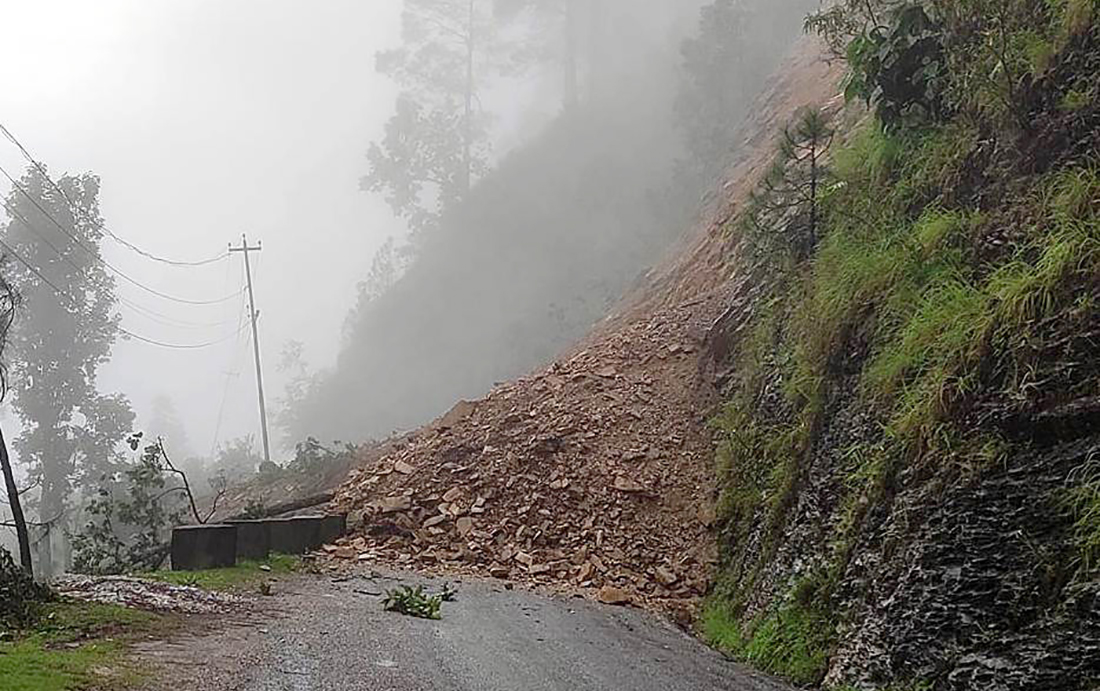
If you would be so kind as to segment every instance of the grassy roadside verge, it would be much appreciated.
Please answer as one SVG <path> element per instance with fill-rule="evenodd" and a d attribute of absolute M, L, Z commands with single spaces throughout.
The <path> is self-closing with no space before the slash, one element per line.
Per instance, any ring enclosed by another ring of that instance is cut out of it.
<path fill-rule="evenodd" d="M 130 645 L 139 640 L 164 635 L 183 626 L 183 620 L 177 615 L 153 613 L 119 606 L 99 604 L 66 599 L 44 604 L 33 624 L 24 629 L 7 631 L 0 627 L 0 691 L 121 691 L 133 687 L 147 678 L 148 672 L 135 666 L 127 654 Z M 264 561 L 243 563 L 231 568 L 186 572 L 166 571 L 138 574 L 137 577 L 169 584 L 196 587 L 206 590 L 241 593 L 256 592 L 271 579 L 293 573 L 299 568 L 300 560 L 292 556 L 274 555 Z"/>
<path fill-rule="evenodd" d="M 123 689 L 141 680 L 142 674 L 127 662 L 124 654 L 127 644 L 138 637 L 170 627 L 173 622 L 171 617 L 110 605 L 72 601 L 60 601 L 46 605 L 39 620 L 28 629 L 16 632 L 0 632 L 0 677 L 4 691 L 70 691 L 94 687 L 105 690 Z"/>
<path fill-rule="evenodd" d="M 138 574 L 139 577 L 175 585 L 197 587 L 205 590 L 239 592 L 253 590 L 268 579 L 293 573 L 299 569 L 302 561 L 297 557 L 287 555 L 275 554 L 262 561 L 245 561 L 233 567 L 198 571 L 161 571 Z"/>

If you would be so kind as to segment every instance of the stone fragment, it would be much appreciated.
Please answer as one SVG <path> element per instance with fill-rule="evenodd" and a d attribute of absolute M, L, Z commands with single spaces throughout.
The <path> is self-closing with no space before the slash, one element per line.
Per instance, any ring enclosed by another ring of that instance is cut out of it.
<path fill-rule="evenodd" d="M 623 605 L 630 604 L 632 600 L 631 596 L 625 591 L 614 586 L 608 585 L 604 585 L 598 592 L 597 598 L 601 603 L 612 605 Z"/>
<path fill-rule="evenodd" d="M 700 506 L 697 511 L 697 516 L 700 522 L 705 526 L 709 528 L 715 524 L 716 520 L 716 509 L 714 505 L 708 503 Z"/>
<path fill-rule="evenodd" d="M 415 468 L 409 464 L 403 461 L 399 461 L 395 462 L 394 467 L 395 471 L 404 475 L 411 475 L 415 472 Z"/>
<path fill-rule="evenodd" d="M 663 566 L 656 567 L 655 573 L 657 581 L 666 587 L 670 587 L 678 581 L 678 577 L 674 572 Z"/>
<path fill-rule="evenodd" d="M 518 552 L 513 557 L 516 561 L 529 567 L 534 563 L 534 558 L 529 554 L 525 552 Z"/>
<path fill-rule="evenodd" d="M 636 481 L 625 476 L 617 476 L 614 483 L 614 486 L 617 490 L 628 493 L 639 493 L 645 491 L 645 487 Z"/>
<path fill-rule="evenodd" d="M 461 517 L 456 522 L 456 528 L 459 534 L 464 537 L 469 536 L 473 529 L 474 523 L 472 519 L 468 517 Z"/>
<path fill-rule="evenodd" d="M 401 512 L 410 510 L 412 506 L 411 497 L 406 495 L 394 497 L 385 497 L 374 503 L 382 514 L 388 514 Z"/>

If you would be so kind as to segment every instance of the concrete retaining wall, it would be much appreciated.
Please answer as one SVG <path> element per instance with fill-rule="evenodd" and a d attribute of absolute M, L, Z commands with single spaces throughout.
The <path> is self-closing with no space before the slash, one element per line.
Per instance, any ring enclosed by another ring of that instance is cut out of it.
<path fill-rule="evenodd" d="M 264 559 L 271 553 L 299 555 L 318 549 L 324 544 L 333 542 L 346 533 L 346 515 L 330 516 L 304 516 L 280 519 L 242 520 L 213 525 L 184 526 L 173 529 L 171 550 L 172 570 L 192 570 L 231 567 L 239 561 Z"/>
<path fill-rule="evenodd" d="M 194 570 L 229 567 L 236 563 L 237 541 L 237 529 L 231 525 L 202 525 L 200 526 L 186 526 L 173 529 L 172 535 L 171 554 L 172 566 L 174 570 Z"/>

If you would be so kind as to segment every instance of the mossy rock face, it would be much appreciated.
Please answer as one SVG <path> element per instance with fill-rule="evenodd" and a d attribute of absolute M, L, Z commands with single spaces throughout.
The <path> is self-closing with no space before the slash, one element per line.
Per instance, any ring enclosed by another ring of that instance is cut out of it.
<path fill-rule="evenodd" d="M 867 116 L 850 132 L 839 132 L 821 210 L 821 241 L 804 260 L 766 245 L 741 254 L 743 276 L 767 277 L 737 291 L 730 310 L 714 328 L 708 365 L 722 386 L 727 403 L 717 418 L 721 566 L 700 627 L 711 641 L 737 658 L 797 682 L 839 688 L 1018 691 L 1040 688 L 1092 691 L 1100 681 L 1100 310 L 1100 150 L 1099 108 L 1100 30 L 1089 15 L 1068 35 L 1058 23 L 1032 82 L 1031 129 L 996 120 L 985 111 L 948 121 L 886 129 Z M 1050 7 L 1084 6 L 1071 0 Z M 1048 146 L 1036 156 L 1036 139 Z M 742 242 L 757 241 L 747 229 Z"/>
<path fill-rule="evenodd" d="M 1058 509 L 1060 495 L 1073 472 L 1100 450 L 1100 436 L 1010 456 L 1005 462 L 944 486 L 921 481 L 904 482 L 889 512 L 870 524 L 854 549 L 862 557 L 850 565 L 838 593 L 839 606 L 860 623 L 850 631 L 833 656 L 834 677 L 863 676 L 883 684 L 897 679 L 936 678 L 940 689 L 978 689 L 1087 688 L 1087 680 L 1100 677 L 1100 586 L 1097 582 L 1072 584 L 1074 543 L 1071 518 Z"/>

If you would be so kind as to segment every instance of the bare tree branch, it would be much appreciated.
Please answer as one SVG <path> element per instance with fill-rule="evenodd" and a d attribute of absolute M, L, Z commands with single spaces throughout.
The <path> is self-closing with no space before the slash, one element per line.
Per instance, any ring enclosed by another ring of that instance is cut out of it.
<path fill-rule="evenodd" d="M 185 472 L 175 467 L 168 455 L 163 442 L 163 438 L 158 437 L 156 444 L 157 450 L 161 459 L 163 459 L 168 471 L 178 475 L 181 479 L 184 485 L 180 489 L 186 493 L 192 514 L 197 523 L 202 524 L 206 524 L 214 513 L 209 514 L 206 518 L 202 518 L 198 510 L 196 501 Z"/>

